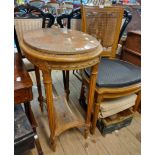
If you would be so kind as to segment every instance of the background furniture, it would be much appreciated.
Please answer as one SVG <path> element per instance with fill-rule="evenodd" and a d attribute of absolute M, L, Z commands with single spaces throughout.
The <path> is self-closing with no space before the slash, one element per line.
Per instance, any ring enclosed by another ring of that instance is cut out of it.
<path fill-rule="evenodd" d="M 23 42 L 21 43 L 21 47 L 25 53 L 26 56 L 33 64 L 38 66 L 41 71 L 42 69 L 43 77 L 47 101 L 47 108 L 49 124 L 50 132 L 50 138 L 53 150 L 55 151 L 56 147 L 55 139 L 59 135 L 64 131 L 70 128 L 76 127 L 80 127 L 80 126 L 85 128 L 85 137 L 87 137 L 90 125 L 90 120 L 93 102 L 94 94 L 94 87 L 96 82 L 97 70 L 101 52 L 102 50 L 100 43 L 96 39 L 91 36 L 81 32 L 73 30 L 72 31 L 56 28 L 51 29 L 46 29 L 43 31 L 42 29 L 36 30 L 31 31 L 24 34 L 23 38 Z M 69 103 L 61 96 L 57 98 L 55 105 L 53 102 L 53 94 L 52 87 L 51 70 L 71 70 L 84 68 L 92 66 L 92 71 L 91 69 L 92 74 L 89 87 L 90 87 L 88 98 L 88 104 L 86 117 L 84 120 L 83 118 L 75 107 L 71 107 Z M 59 44 L 61 41 L 61 46 Z"/>
<path fill-rule="evenodd" d="M 50 14 L 46 14 L 44 13 L 39 9 L 33 6 L 31 6 L 27 4 L 28 5 L 22 5 L 15 7 L 14 12 L 14 23 L 15 27 L 14 32 L 15 43 L 18 51 L 22 56 L 24 63 L 25 64 L 28 71 L 35 71 L 37 84 L 38 91 L 39 97 L 38 99 L 40 103 L 41 111 L 43 111 L 43 100 L 41 88 L 40 77 L 39 69 L 26 59 L 23 52 L 20 48 L 20 44 L 23 38 L 23 33 L 28 31 L 40 28 L 50 27 L 54 24 L 54 20 L 55 20 L 54 16 Z"/>
<path fill-rule="evenodd" d="M 94 134 L 100 108 L 101 103 L 104 105 L 104 100 L 126 96 L 135 93 L 139 93 L 136 101 L 136 105 L 138 105 L 140 101 L 140 88 L 141 84 L 140 82 L 141 78 L 140 73 L 140 69 L 139 67 L 121 60 L 115 58 L 116 51 L 119 38 L 120 30 L 123 14 L 123 9 L 120 7 L 109 7 L 102 9 L 97 7 L 93 7 L 83 6 L 82 15 L 82 28 L 83 32 L 85 32 L 94 36 L 99 40 L 103 47 L 102 52 L 103 57 L 99 65 L 99 71 L 96 84 L 95 93 L 94 110 L 93 115 L 92 128 L 91 132 Z M 81 91 L 80 102 L 85 102 L 85 88 L 89 83 L 91 73 L 88 67 L 83 73 L 83 78 Z"/>
<path fill-rule="evenodd" d="M 131 62 L 131 63 L 136 65 L 141 66 L 141 32 L 139 31 L 131 31 L 127 33 L 127 38 L 123 44 L 122 52 L 121 55 L 120 59 L 124 60 L 125 61 Z"/>
<path fill-rule="evenodd" d="M 122 51 L 120 59 L 124 60 L 125 61 L 129 62 L 138 66 L 141 66 L 141 32 L 139 31 L 131 31 L 127 33 L 127 38 L 125 42 L 124 41 Z M 139 101 L 134 108 L 135 112 L 136 110 L 140 112 L 141 112 L 141 102 Z M 140 98 L 139 99 L 140 101 Z"/>
<path fill-rule="evenodd" d="M 16 53 L 15 52 L 14 59 L 14 104 L 17 105 L 23 103 L 24 103 L 25 111 L 28 118 L 32 126 L 34 132 L 33 134 L 22 111 L 20 109 L 22 108 L 17 108 L 17 112 L 21 113 L 22 114 L 18 116 L 21 117 L 20 116 L 27 122 L 25 122 L 28 127 L 28 132 L 30 132 L 30 135 L 26 133 L 26 135 L 31 137 L 30 140 L 32 144 L 32 135 L 34 135 L 33 139 L 35 139 L 35 143 L 38 151 L 38 154 L 41 155 L 43 154 L 42 151 L 38 137 L 36 131 L 37 123 L 34 116 L 32 111 L 30 102 L 33 98 L 32 89 L 32 82 L 28 73 L 22 61 L 22 58 L 20 54 Z M 24 134 L 24 127 L 22 128 L 21 126 L 22 134 L 19 134 L 20 130 L 20 129 L 17 125 L 17 134 L 15 138 L 15 144 L 18 149 L 18 147 L 22 150 L 19 151 L 25 151 L 25 150 L 28 146 L 29 145 L 23 146 L 21 149 L 20 147 L 22 142 L 22 144 L 24 144 L 26 139 L 23 138 Z M 20 120 L 17 117 L 17 116 L 15 113 L 15 122 L 18 124 Z M 21 142 L 20 139 L 22 136 L 23 140 Z M 24 122 L 20 122 L 22 123 L 19 125 L 23 125 Z M 16 131 L 16 127 L 15 125 L 15 129 Z M 16 109 L 15 112 L 16 113 Z M 17 123 L 16 121 L 17 119 Z M 28 138 L 29 140 L 29 137 Z"/>

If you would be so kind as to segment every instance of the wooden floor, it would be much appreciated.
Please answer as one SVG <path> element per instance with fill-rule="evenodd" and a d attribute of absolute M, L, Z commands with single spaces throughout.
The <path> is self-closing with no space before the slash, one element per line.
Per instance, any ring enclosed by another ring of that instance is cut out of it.
<path fill-rule="evenodd" d="M 47 116 L 46 110 L 42 114 L 38 105 L 37 96 L 38 96 L 37 91 L 36 85 L 35 87 L 34 85 L 33 89 L 34 95 L 34 99 L 31 103 L 35 117 L 38 123 L 39 127 L 37 130 L 40 141 L 44 154 L 45 155 L 140 155 L 141 153 L 140 130 L 141 132 L 141 119 L 139 113 L 136 113 L 133 120 L 131 125 L 116 132 L 111 133 L 113 134 L 107 134 L 104 138 L 100 133 L 99 131 L 96 127 L 96 134 L 92 136 L 91 134 L 87 139 L 84 139 L 83 135 L 82 134 L 82 129 L 71 129 L 61 134 L 57 140 L 57 143 L 56 152 L 53 152 L 50 147 L 49 142 L 49 132 Z M 71 72 L 70 74 L 70 91 L 71 89 L 70 97 L 74 102 L 82 114 L 84 113 L 83 109 L 80 106 L 78 102 L 79 95 L 80 91 L 81 83 Z M 62 73 L 61 71 L 54 71 L 52 75 L 53 81 L 54 87 L 55 85 L 56 90 L 60 95 L 63 94 L 63 90 Z M 28 152 L 23 155 L 36 155 L 37 153 L 36 149 L 34 149 L 29 152 Z M 33 73 L 31 73 L 31 76 L 35 84 L 35 78 Z"/>

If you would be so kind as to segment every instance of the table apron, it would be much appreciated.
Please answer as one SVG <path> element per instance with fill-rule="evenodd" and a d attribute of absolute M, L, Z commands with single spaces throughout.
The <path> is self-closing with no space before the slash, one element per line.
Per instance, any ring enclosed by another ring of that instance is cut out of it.
<path fill-rule="evenodd" d="M 49 69 L 53 70 L 51 69 L 56 70 L 76 70 L 85 68 L 93 66 L 99 63 L 100 62 L 100 58 L 99 56 L 90 60 L 77 62 L 78 61 L 72 62 L 61 62 L 49 61 L 33 58 L 33 57 L 26 54 L 27 59 L 33 64 L 38 67 L 39 67 L 40 70 L 49 70 Z"/>

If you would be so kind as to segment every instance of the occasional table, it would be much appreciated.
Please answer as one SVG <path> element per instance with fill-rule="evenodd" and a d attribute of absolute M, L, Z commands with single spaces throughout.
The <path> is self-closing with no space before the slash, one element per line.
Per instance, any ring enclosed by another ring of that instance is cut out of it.
<path fill-rule="evenodd" d="M 98 64 L 100 60 L 100 55 L 102 51 L 102 47 L 98 41 L 93 37 L 89 35 L 79 31 L 56 28 L 40 29 L 27 32 L 23 36 L 23 42 L 21 43 L 21 47 L 24 52 L 25 56 L 35 65 L 42 71 L 43 75 L 43 80 L 45 87 L 47 106 L 48 117 L 50 132 L 50 139 L 52 146 L 52 148 L 55 152 L 56 148 L 56 144 L 55 141 L 56 137 L 66 130 L 75 127 L 84 127 L 85 129 L 84 133 L 84 137 L 87 138 L 90 125 L 90 121 L 93 103 L 95 86 L 96 85 L 96 81 L 98 70 Z M 71 101 L 67 102 L 66 98 L 58 97 L 55 104 L 53 98 L 52 83 L 52 79 L 51 74 L 52 70 L 74 70 L 86 68 L 92 66 L 91 71 L 91 75 L 89 87 L 88 99 L 88 103 L 86 117 L 85 119 L 80 116 L 80 114 L 75 106 L 70 106 L 70 102 Z"/>

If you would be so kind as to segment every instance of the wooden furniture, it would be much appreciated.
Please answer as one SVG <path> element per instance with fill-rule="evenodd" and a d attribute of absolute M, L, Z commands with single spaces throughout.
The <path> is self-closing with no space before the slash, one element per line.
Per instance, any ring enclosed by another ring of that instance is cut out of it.
<path fill-rule="evenodd" d="M 126 41 L 123 44 L 123 46 L 121 54 L 121 59 L 125 61 L 131 62 L 131 63 L 136 65 L 141 66 L 141 32 L 139 31 L 132 31 L 128 32 Z"/>
<path fill-rule="evenodd" d="M 23 38 L 23 32 L 27 32 L 27 31 L 36 29 L 40 28 L 51 27 L 54 23 L 55 17 L 50 14 L 46 14 L 44 13 L 39 9 L 33 6 L 27 5 L 21 5 L 14 8 L 14 26 L 15 24 L 14 35 L 15 43 L 17 47 L 18 52 L 21 54 L 25 65 L 28 71 L 35 71 L 36 79 L 37 83 L 38 91 L 39 96 L 38 99 L 40 103 L 41 111 L 43 111 L 43 98 L 41 88 L 40 75 L 38 67 L 35 66 L 25 58 L 23 51 L 20 48 L 20 44 Z"/>
<path fill-rule="evenodd" d="M 115 55 L 119 37 L 121 24 L 123 15 L 123 9 L 120 7 L 105 7 L 104 9 L 93 7 L 83 6 L 82 15 L 82 25 L 83 31 L 94 36 L 99 40 L 103 47 L 102 50 L 102 55 L 103 57 L 99 65 L 99 69 L 95 91 L 94 109 L 91 133 L 94 134 L 97 120 L 100 108 L 100 104 L 104 103 L 103 101 L 107 99 L 116 98 L 134 93 L 139 93 L 137 98 L 135 108 L 139 104 L 140 100 L 140 85 L 141 87 L 140 78 L 140 69 L 139 67 L 118 59 L 115 59 Z M 86 101 L 84 96 L 85 90 L 85 85 L 87 86 L 90 82 L 90 69 L 88 68 L 84 70 L 83 75 L 82 87 L 81 91 L 80 102 Z"/>
<path fill-rule="evenodd" d="M 35 136 L 35 142 L 38 152 L 39 155 L 41 155 L 43 154 L 39 141 L 36 131 L 37 124 L 31 108 L 30 102 L 33 98 L 32 89 L 32 81 L 22 61 L 22 58 L 20 54 L 19 53 L 15 53 L 14 58 L 14 103 L 15 105 L 19 104 L 24 103 L 25 111 L 28 118 L 33 128 Z"/>
<path fill-rule="evenodd" d="M 141 32 L 139 31 L 131 31 L 127 33 L 127 38 L 125 42 L 124 41 L 123 46 L 120 59 L 124 60 L 125 61 L 129 62 L 138 66 L 141 66 Z M 140 113 L 141 111 L 141 102 L 138 102 L 140 103 L 135 106 L 135 110 L 139 111 Z"/>
<path fill-rule="evenodd" d="M 85 127 L 85 138 L 88 134 L 88 130 L 90 126 L 90 120 L 93 102 L 94 95 L 94 91 L 96 80 L 98 65 L 102 48 L 99 42 L 93 37 L 87 34 L 77 31 L 73 30 L 69 30 L 57 28 L 50 29 L 40 29 L 31 31 L 24 33 L 23 38 L 23 42 L 21 43 L 21 47 L 24 52 L 26 57 L 43 72 L 43 80 L 44 82 L 47 101 L 47 108 L 49 124 L 50 132 L 50 138 L 53 150 L 55 151 L 56 147 L 55 139 L 59 135 L 64 131 L 71 128 L 75 127 L 79 127 L 81 126 Z M 58 103 L 53 103 L 53 97 L 51 71 L 54 70 L 71 70 L 84 68 L 92 66 L 91 73 L 91 78 L 89 87 L 88 104 L 87 113 L 85 119 L 80 119 L 78 110 L 74 107 L 70 107 L 66 100 L 61 97 L 62 95 L 56 99 Z M 61 46 L 59 45 L 61 41 Z"/>

